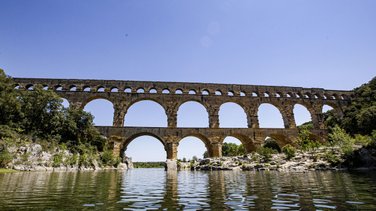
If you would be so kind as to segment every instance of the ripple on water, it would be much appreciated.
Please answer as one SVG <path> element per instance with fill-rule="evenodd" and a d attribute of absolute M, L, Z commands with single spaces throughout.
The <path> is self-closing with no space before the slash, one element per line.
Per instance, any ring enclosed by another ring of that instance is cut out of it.
<path fill-rule="evenodd" d="M 376 172 L 371 172 L 358 174 L 342 172 L 319 172 L 297 173 L 263 172 L 176 172 L 172 174 L 164 172 L 163 169 L 136 169 L 124 172 L 108 171 L 110 172 L 48 173 L 27 172 L 8 175 L 0 175 L 0 210 L 20 210 L 24 209 L 43 210 L 58 210 L 62 208 L 69 210 L 91 209 L 110 210 L 167 210 L 261 210 L 352 210 L 376 210 Z"/>

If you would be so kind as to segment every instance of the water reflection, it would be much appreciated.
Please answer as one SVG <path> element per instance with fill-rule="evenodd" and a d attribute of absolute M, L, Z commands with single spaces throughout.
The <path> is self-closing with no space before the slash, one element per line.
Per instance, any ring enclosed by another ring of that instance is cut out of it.
<path fill-rule="evenodd" d="M 142 209 L 165 210 L 265 210 L 335 210 L 376 210 L 376 172 L 349 173 L 343 172 L 319 172 L 297 173 L 275 172 L 251 172 L 231 171 L 197 172 L 184 171 L 167 173 L 161 169 L 134 169 L 125 172 L 113 171 L 85 172 L 27 172 L 11 174 L 0 174 L 0 210 L 19 209 L 31 209 L 35 210 L 46 209 L 89 210 L 120 209 L 129 210 Z"/>

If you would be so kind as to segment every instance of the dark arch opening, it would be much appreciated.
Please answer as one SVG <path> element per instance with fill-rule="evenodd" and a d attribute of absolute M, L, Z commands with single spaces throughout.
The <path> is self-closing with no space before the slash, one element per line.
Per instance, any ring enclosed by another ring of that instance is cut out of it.
<path fill-rule="evenodd" d="M 258 109 L 258 116 L 260 128 L 284 128 L 284 124 L 282 115 L 279 109 L 275 106 L 271 104 L 267 103 L 264 103 L 260 105 Z"/>
<path fill-rule="evenodd" d="M 85 105 L 84 110 L 91 113 L 94 117 L 94 124 L 97 126 L 112 126 L 113 124 L 113 116 L 114 112 L 113 105 L 109 100 L 103 99 L 95 99 L 90 101 Z"/>
<path fill-rule="evenodd" d="M 219 111 L 219 117 L 220 127 L 223 128 L 246 128 L 248 127 L 247 120 L 247 116 L 244 110 L 239 104 L 231 102 L 228 102 L 221 105 Z"/>
<path fill-rule="evenodd" d="M 281 152 L 281 147 L 278 143 L 278 141 L 271 137 L 267 136 L 264 141 L 263 147 L 265 147 L 273 149 L 277 151 L 277 152 Z"/>
<path fill-rule="evenodd" d="M 177 117 L 177 126 L 180 127 L 209 127 L 208 113 L 205 107 L 200 103 L 193 101 L 189 101 L 180 105 L 178 110 Z"/>

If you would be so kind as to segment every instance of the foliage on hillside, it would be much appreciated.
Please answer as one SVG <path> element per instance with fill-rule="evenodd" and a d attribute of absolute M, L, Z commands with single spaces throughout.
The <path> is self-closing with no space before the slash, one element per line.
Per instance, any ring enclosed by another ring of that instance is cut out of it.
<path fill-rule="evenodd" d="M 326 124 L 331 128 L 337 125 L 346 130 L 349 134 L 354 135 L 356 134 L 369 135 L 376 129 L 376 76 L 371 81 L 359 87 L 354 89 L 355 98 L 349 106 L 345 108 L 343 118 L 339 118 L 332 113 L 330 113 L 326 119 Z"/>
<path fill-rule="evenodd" d="M 77 110 L 70 108 L 64 108 L 62 104 L 62 100 L 57 94 L 50 90 L 43 90 L 42 87 L 34 87 L 35 90 L 24 92 L 14 89 L 14 83 L 12 79 L 5 75 L 4 71 L 0 69 L 0 146 L 0 156 L 6 157 L 6 148 L 4 140 L 19 137 L 27 137 L 30 141 L 43 143 L 47 142 L 50 145 L 55 145 L 64 146 L 73 152 L 83 155 L 82 157 L 90 157 L 89 155 L 107 150 L 106 141 L 94 127 L 93 120 L 93 115 L 82 110 Z M 108 154 L 104 160 L 109 163 L 113 163 L 113 159 L 109 159 Z"/>

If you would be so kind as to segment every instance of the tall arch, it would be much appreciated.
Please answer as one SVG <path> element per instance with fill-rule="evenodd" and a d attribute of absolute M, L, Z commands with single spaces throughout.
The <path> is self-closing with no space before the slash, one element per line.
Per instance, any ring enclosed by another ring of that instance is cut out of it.
<path fill-rule="evenodd" d="M 227 103 L 222 104 L 219 109 L 219 120 L 220 124 L 219 124 L 221 128 L 246 128 L 248 127 L 247 120 L 247 116 L 244 110 L 239 104 L 231 102 L 227 102 Z"/>
<path fill-rule="evenodd" d="M 127 126 L 134 126 L 155 127 L 167 127 L 167 116 L 163 107 L 158 103 L 151 100 L 143 100 L 135 103 L 130 106 L 125 116 L 124 125 Z"/>
<path fill-rule="evenodd" d="M 94 99 L 85 104 L 84 109 L 85 111 L 89 112 L 94 116 L 94 120 L 93 121 L 96 126 L 112 126 L 113 124 L 113 118 L 114 110 L 112 102 L 106 99 Z"/>
<path fill-rule="evenodd" d="M 180 105 L 178 109 L 177 118 L 177 126 L 180 127 L 199 127 L 208 128 L 209 126 L 209 118 L 208 113 L 205 107 L 200 103 L 193 101 L 189 101 Z"/>
<path fill-rule="evenodd" d="M 295 122 L 297 126 L 299 126 L 303 124 L 308 122 L 312 122 L 312 118 L 311 114 L 307 108 L 303 105 L 299 104 L 295 104 L 294 107 L 293 111 L 295 119 Z"/>
<path fill-rule="evenodd" d="M 65 98 L 61 98 L 62 100 L 62 106 L 65 108 L 69 108 L 70 104 L 68 100 Z"/>
<path fill-rule="evenodd" d="M 222 156 L 235 156 L 243 154 L 247 153 L 246 152 L 245 148 L 241 140 L 233 136 L 228 136 L 223 140 L 222 147 Z"/>
<path fill-rule="evenodd" d="M 190 135 L 183 138 L 179 141 L 178 149 L 177 153 L 178 159 L 182 159 L 185 158 L 189 160 L 193 158 L 193 156 L 195 156 L 200 159 L 203 158 L 205 152 L 209 152 L 210 148 L 209 147 L 209 142 L 202 137 L 194 135 Z"/>
<path fill-rule="evenodd" d="M 267 103 L 262 103 L 258 108 L 258 115 L 260 128 L 284 128 L 284 124 L 281 112 L 280 111 L 277 107 L 271 104 Z"/>
<path fill-rule="evenodd" d="M 325 113 L 329 111 L 335 109 L 331 106 L 326 104 L 324 104 L 322 110 L 323 113 Z"/>
<path fill-rule="evenodd" d="M 131 157 L 133 162 L 137 162 L 160 161 L 165 161 L 167 156 L 163 142 L 159 137 L 151 134 L 137 134 L 127 139 L 123 144 L 122 151 L 122 155 L 127 157 Z"/>

